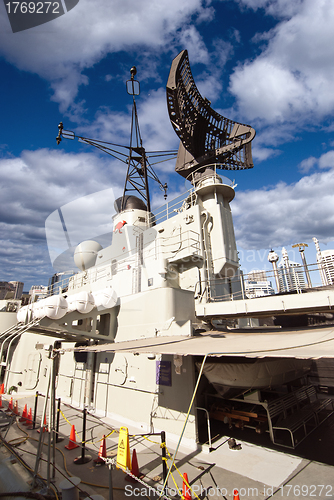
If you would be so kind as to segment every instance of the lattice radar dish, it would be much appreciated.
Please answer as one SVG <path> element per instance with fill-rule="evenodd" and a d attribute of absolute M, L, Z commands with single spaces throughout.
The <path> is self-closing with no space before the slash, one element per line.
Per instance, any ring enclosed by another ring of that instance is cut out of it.
<path fill-rule="evenodd" d="M 220 164 L 219 168 L 230 170 L 239 170 L 253 168 L 253 163 L 251 149 L 251 142 L 255 136 L 255 130 L 250 126 L 229 120 L 212 109 L 208 100 L 200 95 L 193 78 L 190 67 L 187 51 L 185 49 L 173 60 L 166 88 L 169 116 L 174 129 L 181 141 L 175 170 L 184 177 L 188 177 L 194 171 L 211 164 Z"/>

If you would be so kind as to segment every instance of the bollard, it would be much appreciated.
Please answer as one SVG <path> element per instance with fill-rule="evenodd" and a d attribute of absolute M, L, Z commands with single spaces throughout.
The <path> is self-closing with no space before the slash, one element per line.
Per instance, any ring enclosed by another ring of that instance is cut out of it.
<path fill-rule="evenodd" d="M 85 450 L 86 430 L 86 422 L 87 410 L 88 409 L 84 408 L 83 413 L 83 422 L 82 439 L 81 452 L 82 450 L 81 457 L 74 458 L 74 463 L 78 465 L 87 463 L 93 458 L 89 455 L 85 455 Z"/>
<path fill-rule="evenodd" d="M 110 462 L 108 463 L 109 475 L 109 500 L 113 500 L 113 488 L 112 471 L 112 463 Z"/>
<path fill-rule="evenodd" d="M 39 394 L 37 390 L 35 396 L 34 414 L 33 418 L 32 429 L 35 429 L 36 425 L 37 409 L 38 400 L 38 396 Z"/>
<path fill-rule="evenodd" d="M 59 434 L 60 415 L 61 399 L 62 398 L 58 398 L 57 411 L 56 428 L 56 443 L 58 443 L 64 440 L 64 437 L 61 437 Z"/>
<path fill-rule="evenodd" d="M 59 486 L 62 491 L 62 500 L 79 500 L 79 490 L 77 487 L 80 483 L 81 482 L 80 478 L 72 476 L 70 480 L 66 479 L 62 481 L 59 485 Z"/>
<path fill-rule="evenodd" d="M 165 431 L 161 431 L 161 435 L 162 461 L 163 479 L 163 483 L 164 485 L 167 477 L 167 463 L 165 459 L 166 459 L 166 438 Z M 166 486 L 167 488 L 167 483 Z"/>

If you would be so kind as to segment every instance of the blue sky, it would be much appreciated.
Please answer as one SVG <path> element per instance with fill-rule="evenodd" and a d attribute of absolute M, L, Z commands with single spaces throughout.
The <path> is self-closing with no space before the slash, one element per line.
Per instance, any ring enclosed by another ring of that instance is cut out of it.
<path fill-rule="evenodd" d="M 27 291 L 32 284 L 46 284 L 53 273 L 45 239 L 45 220 L 56 209 L 81 197 L 111 187 L 116 195 L 121 192 L 125 173 L 123 165 L 89 147 L 68 140 L 56 145 L 57 125 L 61 119 L 66 128 L 87 136 L 127 144 L 129 139 L 131 98 L 126 94 L 125 83 L 134 64 L 137 68 L 137 77 L 141 84 L 141 94 L 137 102 L 142 135 L 146 149 L 176 149 L 178 140 L 169 122 L 166 105 L 165 88 L 172 59 L 183 49 L 187 49 L 194 78 L 202 95 L 210 99 L 213 108 L 225 116 L 253 126 L 258 133 L 253 143 L 253 170 L 232 173 L 222 172 L 237 182 L 236 196 L 231 205 L 243 270 L 270 267 L 265 258 L 269 249 L 274 248 L 280 256 L 282 245 L 291 250 L 291 244 L 302 242 L 310 244 L 305 253 L 309 263 L 316 262 L 312 237 L 318 237 L 322 249 L 334 248 L 334 29 L 334 3 L 329 0 L 169 0 L 81 0 L 70 12 L 46 24 L 12 34 L 4 3 L 0 4 L 1 137 L 0 142 L 1 205 L 0 212 L 0 280 L 23 280 Z M 161 180 L 169 185 L 169 199 L 185 189 L 184 179 L 173 172 L 173 163 L 167 163 L 155 168 Z M 105 223 L 111 221 L 112 203 L 106 202 Z M 154 204 L 162 204 L 157 192 L 153 192 Z M 299 262 L 298 250 L 290 258 Z"/>

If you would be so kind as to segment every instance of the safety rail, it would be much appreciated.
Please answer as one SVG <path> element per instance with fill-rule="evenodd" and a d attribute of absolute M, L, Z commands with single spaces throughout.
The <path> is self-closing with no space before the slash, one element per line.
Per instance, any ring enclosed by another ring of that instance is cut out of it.
<path fill-rule="evenodd" d="M 334 404 L 332 399 L 319 399 L 314 386 L 306 386 L 285 395 L 277 399 L 264 404 L 268 417 L 269 430 L 272 442 L 288 448 L 294 448 L 302 441 L 325 420 L 334 413 Z"/>
<path fill-rule="evenodd" d="M 200 236 L 198 232 L 191 230 L 183 231 L 181 230 L 179 234 L 175 234 L 167 238 L 161 238 L 160 248 L 159 249 L 161 256 L 168 253 L 170 256 L 170 253 L 175 254 L 182 250 L 191 249 L 194 253 L 200 251 Z M 178 246 L 178 248 L 174 247 Z"/>
<path fill-rule="evenodd" d="M 246 299 L 251 299 L 280 294 L 301 294 L 316 290 L 324 290 L 326 286 L 330 288 L 334 285 L 324 285 L 319 282 L 319 269 L 318 264 L 309 264 L 308 269 L 309 273 L 312 277 L 313 286 L 309 289 L 306 279 L 301 283 L 301 278 L 294 281 L 290 289 L 283 288 L 278 291 L 274 288 L 275 278 L 274 271 L 266 270 L 253 271 L 248 274 L 236 274 L 233 269 L 234 274 L 228 278 L 224 277 L 200 280 L 195 285 L 194 289 L 195 299 L 199 302 L 222 302 Z M 294 275 L 298 270 L 299 274 L 304 272 L 303 266 L 293 269 Z M 284 277 L 287 271 L 283 268 L 280 273 Z M 256 279 L 256 272 L 261 279 Z"/>
<path fill-rule="evenodd" d="M 202 184 L 210 178 L 210 183 L 229 186 L 233 188 L 236 187 L 235 181 L 228 178 L 217 173 L 217 169 L 221 167 L 219 164 L 213 164 L 211 165 L 207 165 L 207 168 L 212 168 L 212 176 L 204 178 L 202 181 L 195 181 L 196 172 L 204 167 L 200 167 L 188 176 L 187 180 L 191 182 L 194 187 L 170 201 L 156 209 L 149 218 L 149 224 L 154 225 L 169 219 L 181 212 L 188 209 L 196 204 L 197 198 L 196 190 L 202 186 Z"/>
<path fill-rule="evenodd" d="M 202 280 L 196 283 L 194 291 L 195 299 L 201 302 L 209 301 L 210 302 L 221 302 L 237 300 L 246 298 L 243 288 L 243 275 L 237 275 L 233 278 L 222 278 Z M 232 292 L 230 289 L 232 284 L 236 284 L 241 287 L 237 290 Z M 225 291 L 227 287 L 230 290 L 226 293 Z"/>
<path fill-rule="evenodd" d="M 157 208 L 154 212 L 150 214 L 149 219 L 149 224 L 150 226 L 158 224 L 173 217 L 184 210 L 194 205 L 196 201 L 196 195 L 193 188 L 183 193 L 169 202 Z"/>

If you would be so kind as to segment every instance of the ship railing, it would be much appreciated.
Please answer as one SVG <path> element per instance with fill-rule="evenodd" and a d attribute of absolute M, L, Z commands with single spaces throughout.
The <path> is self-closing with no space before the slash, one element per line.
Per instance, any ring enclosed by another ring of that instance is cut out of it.
<path fill-rule="evenodd" d="M 201 280 L 196 283 L 194 293 L 196 301 L 203 302 L 217 302 L 238 300 L 246 297 L 241 285 L 242 277 L 237 275 L 235 278 L 222 278 Z"/>
<path fill-rule="evenodd" d="M 308 265 L 307 269 L 310 279 L 312 287 L 308 287 L 308 282 L 305 275 L 305 271 L 303 266 L 295 266 L 287 268 L 282 267 L 278 269 L 278 287 L 277 285 L 274 271 L 270 270 L 254 270 L 247 274 L 240 272 L 240 270 L 231 277 L 222 277 L 205 279 L 197 282 L 194 289 L 195 299 L 201 302 L 231 301 L 235 300 L 256 298 L 284 293 L 305 293 L 309 290 L 320 290 L 326 287 L 333 287 L 334 280 L 321 281 L 321 277 L 319 265 L 317 263 Z"/>
<path fill-rule="evenodd" d="M 198 174 L 203 172 L 203 166 L 198 167 L 197 169 L 193 171 L 188 175 L 186 179 L 191 182 L 192 185 L 195 186 L 195 190 L 201 187 L 206 182 L 209 177 L 210 179 L 210 184 L 217 184 L 221 185 L 222 184 L 227 185 L 233 188 L 236 188 L 235 180 L 232 180 L 225 176 L 221 174 L 221 169 L 224 168 L 221 164 L 213 163 L 214 164 L 209 164 L 205 166 L 207 175 L 203 176 Z M 218 168 L 220 171 L 217 173 Z M 212 174 L 210 171 L 211 168 Z"/>
<path fill-rule="evenodd" d="M 193 188 L 189 190 L 176 197 L 172 200 L 154 210 L 154 211 L 149 217 L 149 224 L 150 226 L 158 224 L 173 217 L 184 210 L 196 204 L 196 195 Z"/>
<path fill-rule="evenodd" d="M 253 270 L 247 274 L 243 273 L 243 278 L 246 295 L 260 296 L 258 294 L 268 288 L 268 292 L 264 295 L 290 292 L 299 293 L 303 293 L 309 289 L 320 288 L 327 285 L 333 285 L 334 281 L 321 279 L 321 268 L 318 263 L 307 264 L 306 268 L 301 264 L 291 263 L 289 267 L 281 266 L 277 268 L 277 273 L 273 270 Z"/>
<path fill-rule="evenodd" d="M 158 252 L 162 254 L 174 255 L 181 251 L 190 250 L 194 253 L 200 251 L 201 244 L 200 243 L 200 236 L 198 232 L 191 230 L 181 231 L 166 238 L 162 238 L 159 247 Z"/>
<path fill-rule="evenodd" d="M 197 195 L 196 191 L 206 179 L 199 181 L 195 178 L 199 170 L 203 170 L 203 165 L 189 175 L 187 179 L 194 187 L 181 194 L 170 201 L 154 210 L 152 214 L 149 217 L 149 225 L 151 226 L 162 222 L 171 218 L 179 213 L 184 211 L 195 205 L 197 201 Z M 206 166 L 208 168 L 212 168 L 212 177 L 209 178 L 213 184 L 223 184 L 235 188 L 236 186 L 235 181 L 228 178 L 217 173 L 217 169 L 221 168 L 220 164 L 211 164 Z"/>

